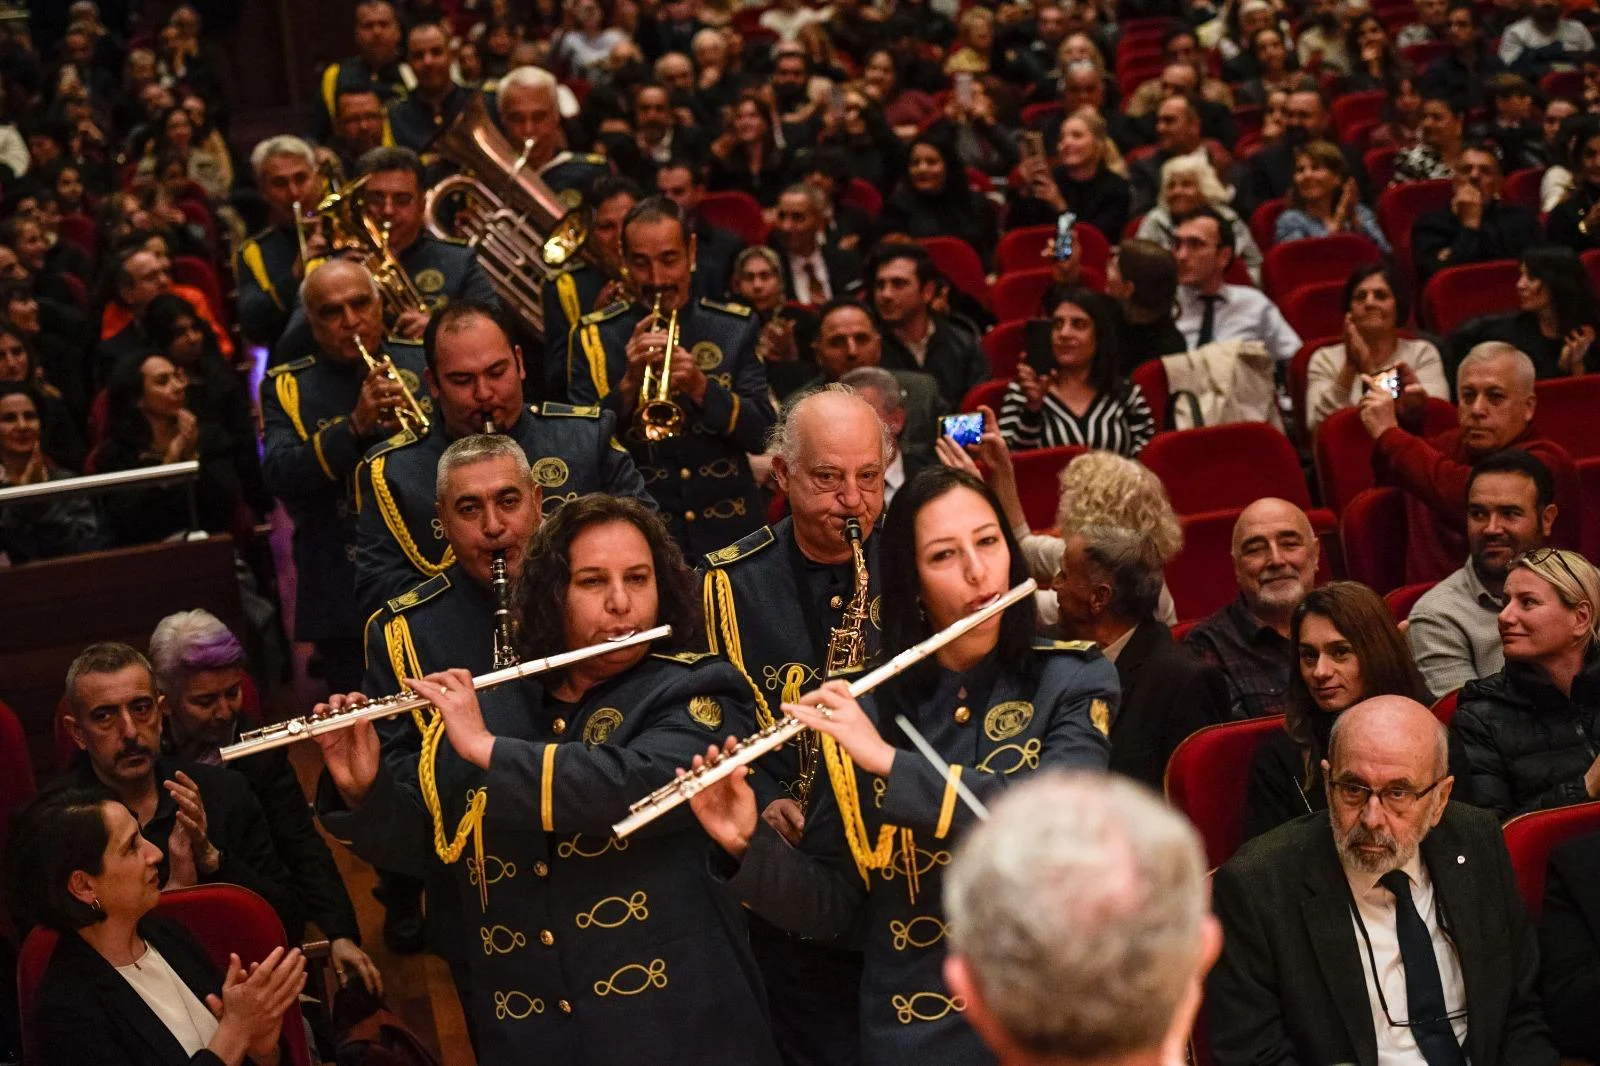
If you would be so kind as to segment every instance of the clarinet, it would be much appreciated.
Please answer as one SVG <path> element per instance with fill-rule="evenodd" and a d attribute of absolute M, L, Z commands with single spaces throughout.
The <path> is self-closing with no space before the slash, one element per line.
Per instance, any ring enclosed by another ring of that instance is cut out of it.
<path fill-rule="evenodd" d="M 512 616 L 511 605 L 511 588 L 508 576 L 505 550 L 498 550 L 493 553 L 491 564 L 491 582 L 496 602 L 493 647 L 493 665 L 497 669 L 515 666 L 521 660 L 516 647 L 515 632 L 516 624 Z"/>

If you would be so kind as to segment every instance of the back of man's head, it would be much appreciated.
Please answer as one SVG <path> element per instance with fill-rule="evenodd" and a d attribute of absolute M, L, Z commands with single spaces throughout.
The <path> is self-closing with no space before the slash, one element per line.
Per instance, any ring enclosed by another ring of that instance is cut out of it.
<path fill-rule="evenodd" d="M 1011 790 L 960 848 L 943 890 L 951 949 L 945 972 L 953 991 L 968 999 L 968 1019 L 1003 1061 L 1110 1063 L 1164 1049 L 1181 1048 L 1199 1001 L 1200 982 L 1220 946 L 1220 933 L 1208 909 L 1205 860 L 1198 836 L 1188 822 L 1143 787 L 1111 775 L 1043 774 Z"/>

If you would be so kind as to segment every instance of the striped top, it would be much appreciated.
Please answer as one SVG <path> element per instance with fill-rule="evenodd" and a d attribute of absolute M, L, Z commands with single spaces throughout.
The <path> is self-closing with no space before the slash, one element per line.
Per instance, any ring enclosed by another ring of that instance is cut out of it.
<path fill-rule="evenodd" d="M 1131 458 L 1136 456 L 1155 434 L 1156 426 L 1146 401 L 1137 385 L 1128 385 L 1120 398 L 1103 392 L 1097 395 L 1082 416 L 1075 414 L 1052 393 L 1046 392 L 1039 412 L 1028 411 L 1022 390 L 1014 382 L 1005 392 L 999 411 L 999 428 L 1008 446 L 1014 451 L 1053 446 L 1078 445 L 1109 451 Z"/>

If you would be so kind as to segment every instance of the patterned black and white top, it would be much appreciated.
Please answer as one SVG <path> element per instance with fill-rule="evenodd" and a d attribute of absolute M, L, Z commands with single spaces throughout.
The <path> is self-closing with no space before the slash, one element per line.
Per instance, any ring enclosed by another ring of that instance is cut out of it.
<path fill-rule="evenodd" d="M 1136 457 L 1156 432 L 1156 423 L 1138 386 L 1125 383 L 1120 393 L 1099 393 L 1081 417 L 1074 413 L 1052 393 L 1046 392 L 1042 407 L 1036 412 L 1028 410 L 1023 391 L 1013 383 L 1004 394 L 999 414 L 999 428 L 1008 446 L 1014 451 L 1052 446 L 1077 445 L 1114 452 L 1127 457 Z"/>

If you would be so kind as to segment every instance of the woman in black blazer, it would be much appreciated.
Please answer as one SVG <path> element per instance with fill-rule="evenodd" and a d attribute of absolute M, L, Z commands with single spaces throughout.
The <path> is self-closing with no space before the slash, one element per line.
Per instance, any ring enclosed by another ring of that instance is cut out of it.
<path fill-rule="evenodd" d="M 219 975 L 200 945 L 178 924 L 151 914 L 161 897 L 157 871 L 161 851 L 141 836 L 137 820 L 128 808 L 99 790 L 69 788 L 45 792 L 18 815 L 8 850 L 7 887 L 11 910 L 23 930 L 41 924 L 61 936 L 38 987 L 31 1027 L 43 1066 L 243 1066 L 274 1066 L 289 1059 L 280 1046 L 282 1018 L 305 984 L 304 961 L 298 949 L 274 951 L 251 972 L 233 955 L 226 975 Z"/>

